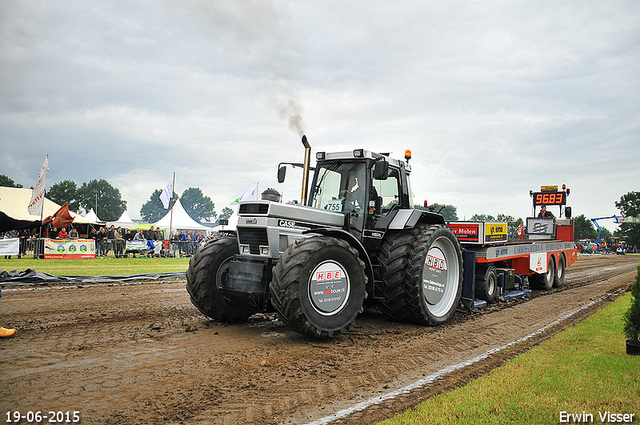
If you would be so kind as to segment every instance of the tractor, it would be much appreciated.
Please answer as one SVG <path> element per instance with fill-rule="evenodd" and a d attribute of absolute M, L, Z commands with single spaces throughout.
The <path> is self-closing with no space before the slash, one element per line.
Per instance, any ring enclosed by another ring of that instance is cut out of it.
<path fill-rule="evenodd" d="M 407 150 L 404 160 L 393 159 L 387 154 L 358 149 L 341 152 L 316 152 L 316 167 L 310 167 L 311 147 L 304 135 L 305 159 L 303 164 L 281 163 L 278 169 L 278 181 L 285 181 L 287 165 L 300 166 L 303 170 L 301 204 L 285 204 L 269 195 L 268 199 L 239 202 L 236 234 L 214 240 L 199 248 L 189 263 L 186 287 L 192 302 L 203 314 L 218 321 L 243 322 L 255 313 L 276 311 L 283 322 L 298 333 L 315 338 L 331 338 L 347 331 L 365 307 L 376 306 L 390 320 L 437 326 L 451 320 L 461 299 L 463 278 L 461 246 L 453 231 L 446 225 L 442 215 L 433 211 L 414 209 L 409 178 L 411 153 Z"/>

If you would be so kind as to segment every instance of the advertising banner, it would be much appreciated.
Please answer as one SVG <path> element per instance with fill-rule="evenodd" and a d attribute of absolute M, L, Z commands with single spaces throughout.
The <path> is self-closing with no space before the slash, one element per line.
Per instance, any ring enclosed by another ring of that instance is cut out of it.
<path fill-rule="evenodd" d="M 454 232 L 457 238 L 462 242 L 480 242 L 480 229 L 480 223 L 450 222 L 449 226 Z"/>
<path fill-rule="evenodd" d="M 136 240 L 134 241 L 126 241 L 126 248 L 125 248 L 127 252 L 139 252 L 148 251 L 149 249 L 145 240 Z"/>
<path fill-rule="evenodd" d="M 67 259 L 90 258 L 95 258 L 96 254 L 95 249 L 95 241 L 90 239 L 44 239 L 44 259 Z"/>
<path fill-rule="evenodd" d="M 508 226 L 506 222 L 486 222 L 485 225 L 485 242 L 490 242 L 507 241 L 508 231 L 507 233 Z"/>
<path fill-rule="evenodd" d="M 547 258 L 547 252 L 543 252 L 530 255 L 530 270 L 531 270 L 537 273 L 547 273 L 547 267 L 548 263 Z"/>
<path fill-rule="evenodd" d="M 526 231 L 530 238 L 534 236 L 543 237 L 551 237 L 555 236 L 555 218 L 527 218 L 527 229 Z"/>
<path fill-rule="evenodd" d="M 19 238 L 9 238 L 7 239 L 0 239 L 0 255 L 4 256 L 7 255 L 19 255 Z"/>

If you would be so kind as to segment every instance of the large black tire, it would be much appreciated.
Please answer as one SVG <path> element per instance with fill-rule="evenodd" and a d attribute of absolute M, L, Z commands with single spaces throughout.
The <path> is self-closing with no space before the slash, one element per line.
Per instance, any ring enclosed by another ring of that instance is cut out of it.
<path fill-rule="evenodd" d="M 366 292 L 367 278 L 365 272 L 365 263 L 359 258 L 357 250 L 350 246 L 346 241 L 328 236 L 317 236 L 308 238 L 291 245 L 282 253 L 273 269 L 273 279 L 270 284 L 271 302 L 281 319 L 290 327 L 301 334 L 316 338 L 329 338 L 344 332 L 355 323 L 356 316 L 362 311 Z"/>
<path fill-rule="evenodd" d="M 416 232 L 388 232 L 385 236 L 380 248 L 375 254 L 381 267 L 384 286 L 384 295 L 382 299 L 376 300 L 381 311 L 388 319 L 396 321 L 408 322 L 412 320 L 407 304 L 407 296 L 405 283 L 406 279 L 407 256 L 411 248 L 412 242 L 415 240 Z"/>
<path fill-rule="evenodd" d="M 550 290 L 553 286 L 555 279 L 556 272 L 555 261 L 553 256 L 549 256 L 548 263 L 548 269 L 546 273 L 540 273 L 532 274 L 529 278 L 531 288 L 535 289 Z"/>
<path fill-rule="evenodd" d="M 558 260 L 558 264 L 553 285 L 554 286 L 559 288 L 564 286 L 565 282 L 566 264 L 566 260 L 565 255 L 561 253 Z"/>
<path fill-rule="evenodd" d="M 189 262 L 189 267 L 186 274 L 187 281 L 186 288 L 190 296 L 192 304 L 205 315 L 216 320 L 233 323 L 246 321 L 252 315 L 259 311 L 249 304 L 245 310 L 230 306 L 222 296 L 218 287 L 219 282 L 227 278 L 229 260 L 238 253 L 238 244 L 236 238 L 226 237 L 212 241 L 198 249 Z"/>
<path fill-rule="evenodd" d="M 409 254 L 407 273 L 407 283 L 408 305 L 414 322 L 423 325 L 437 326 L 449 322 L 452 318 L 460 301 L 462 293 L 463 267 L 461 249 L 457 238 L 451 229 L 443 225 L 431 225 L 416 235 Z"/>
<path fill-rule="evenodd" d="M 496 300 L 498 292 L 498 280 L 495 265 L 491 264 L 489 266 L 477 266 L 475 284 L 475 294 L 478 299 L 484 300 L 490 304 Z"/>

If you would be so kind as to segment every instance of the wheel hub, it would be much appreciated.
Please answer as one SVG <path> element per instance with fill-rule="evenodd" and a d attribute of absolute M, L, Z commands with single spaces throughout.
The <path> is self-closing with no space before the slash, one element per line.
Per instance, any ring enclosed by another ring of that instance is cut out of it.
<path fill-rule="evenodd" d="M 313 307 L 317 312 L 323 315 L 333 315 L 338 313 L 344 306 L 349 298 L 350 288 L 349 278 L 347 273 L 343 267 L 338 263 L 333 261 L 327 261 L 318 265 L 311 274 L 309 284 L 310 299 Z"/>
<path fill-rule="evenodd" d="M 444 295 L 447 281 L 447 268 L 445 256 L 441 249 L 437 247 L 432 247 L 429 251 L 425 263 L 423 278 L 423 292 L 426 300 L 429 304 L 434 305 L 440 301 Z"/>

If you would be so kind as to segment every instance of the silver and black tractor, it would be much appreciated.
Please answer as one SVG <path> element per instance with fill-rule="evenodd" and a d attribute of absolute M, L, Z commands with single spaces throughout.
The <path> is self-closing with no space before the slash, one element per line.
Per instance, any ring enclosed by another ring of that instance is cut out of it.
<path fill-rule="evenodd" d="M 219 321 L 240 322 L 259 312 L 276 311 L 283 322 L 299 333 L 316 338 L 328 338 L 344 332 L 355 323 L 356 317 L 367 306 L 377 306 L 388 319 L 435 326 L 446 323 L 452 318 L 461 298 L 463 277 L 461 248 L 458 240 L 441 215 L 436 212 L 414 209 L 409 179 L 411 151 L 405 152 L 405 160 L 391 159 L 388 154 L 380 154 L 361 149 L 343 152 L 316 152 L 316 167 L 310 166 L 311 148 L 304 135 L 305 164 L 280 163 L 277 180 L 284 182 L 287 165 L 301 166 L 303 170 L 301 204 L 284 204 L 271 195 L 267 199 L 240 202 L 236 235 L 214 240 L 199 248 L 190 261 L 187 273 L 187 290 L 194 305 L 205 315 Z"/>

